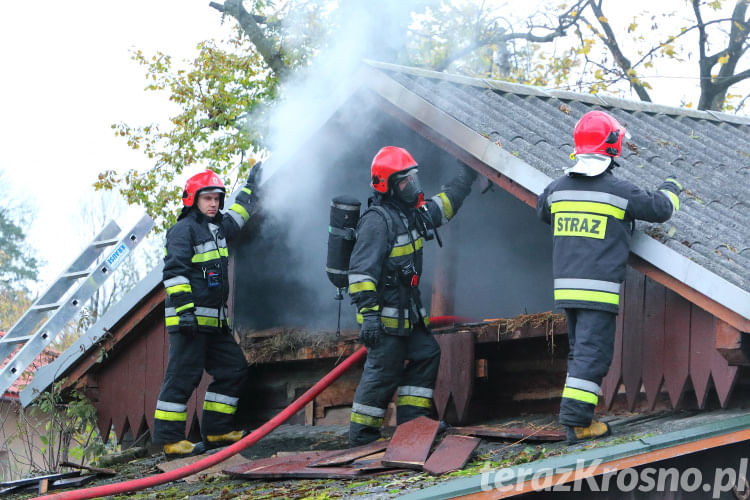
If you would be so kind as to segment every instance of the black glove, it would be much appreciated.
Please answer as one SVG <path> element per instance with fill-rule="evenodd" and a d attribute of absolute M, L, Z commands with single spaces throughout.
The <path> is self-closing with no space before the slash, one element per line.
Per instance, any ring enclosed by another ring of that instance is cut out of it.
<path fill-rule="evenodd" d="M 360 331 L 359 339 L 364 346 L 370 348 L 375 346 L 380 343 L 382 332 L 383 334 L 383 328 L 379 312 L 375 311 L 370 312 L 363 313 L 363 320 Z"/>
<path fill-rule="evenodd" d="M 246 185 L 252 192 L 256 191 L 257 187 L 259 181 L 261 176 L 262 162 L 256 162 L 251 168 L 247 178 Z"/>
<path fill-rule="evenodd" d="M 477 178 L 478 174 L 475 170 L 471 168 L 466 165 L 461 165 L 462 171 L 463 172 L 459 175 L 466 180 L 468 186 L 470 186 L 476 178 Z"/>
<path fill-rule="evenodd" d="M 683 191 L 683 186 L 679 183 L 674 175 L 670 175 L 663 183 L 660 188 L 664 189 L 668 189 L 678 195 Z"/>
<path fill-rule="evenodd" d="M 178 324 L 180 333 L 189 337 L 195 336 L 198 332 L 198 323 L 194 312 L 190 311 L 184 313 L 179 316 L 179 322 Z"/>

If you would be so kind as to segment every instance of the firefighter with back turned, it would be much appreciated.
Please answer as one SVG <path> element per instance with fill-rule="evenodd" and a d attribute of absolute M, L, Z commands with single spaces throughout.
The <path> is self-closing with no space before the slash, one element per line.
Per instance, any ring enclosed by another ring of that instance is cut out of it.
<path fill-rule="evenodd" d="M 610 431 L 608 424 L 592 419 L 600 392 L 600 385 L 610 366 L 613 357 L 616 316 L 618 312 L 620 286 L 625 277 L 632 233 L 636 219 L 654 222 L 665 222 L 678 210 L 682 185 L 671 175 L 653 192 L 645 191 L 631 183 L 614 176 L 615 158 L 621 155 L 623 141 L 628 135 L 624 127 L 612 116 L 602 111 L 592 111 L 583 115 L 574 128 L 574 136 L 576 164 L 565 171 L 565 175 L 550 183 L 538 199 L 537 212 L 540 218 L 552 226 L 553 243 L 554 306 L 565 310 L 568 325 L 569 351 L 567 376 L 563 390 L 558 422 L 566 426 L 567 441 L 572 443 L 608 435 Z"/>

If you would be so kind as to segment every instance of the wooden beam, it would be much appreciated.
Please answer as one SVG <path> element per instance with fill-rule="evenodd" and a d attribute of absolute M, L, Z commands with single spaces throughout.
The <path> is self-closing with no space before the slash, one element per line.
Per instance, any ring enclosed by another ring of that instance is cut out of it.
<path fill-rule="evenodd" d="M 750 332 L 750 319 L 745 318 L 708 297 L 697 291 L 637 256 L 631 253 L 629 263 L 632 267 L 680 295 L 692 303 L 705 310 L 738 330 L 742 332 Z"/>
<path fill-rule="evenodd" d="M 717 319 L 715 323 L 715 345 L 716 349 L 727 361 L 729 365 L 736 366 L 750 366 L 750 359 L 747 354 L 742 348 L 742 332 L 741 332 L 723 320 Z"/>

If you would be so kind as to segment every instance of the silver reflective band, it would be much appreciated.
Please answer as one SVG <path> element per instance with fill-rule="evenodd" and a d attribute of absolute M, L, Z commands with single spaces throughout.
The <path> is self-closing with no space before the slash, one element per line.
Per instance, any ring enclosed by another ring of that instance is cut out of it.
<path fill-rule="evenodd" d="M 193 249 L 195 254 L 200 254 L 208 252 L 213 250 L 217 250 L 216 242 L 210 241 L 194 246 Z"/>
<path fill-rule="evenodd" d="M 360 208 L 359 206 L 351 205 L 340 203 L 336 203 L 332 201 L 330 205 L 335 208 L 336 208 L 348 211 L 355 211 L 359 212 Z"/>
<path fill-rule="evenodd" d="M 585 201 L 605 203 L 625 210 L 628 205 L 628 200 L 624 198 L 609 193 L 594 191 L 560 190 L 553 193 L 549 196 L 548 201 L 549 204 L 559 201 Z"/>
<path fill-rule="evenodd" d="M 377 284 L 377 280 L 374 278 L 368 275 L 364 274 L 349 274 L 348 280 L 350 285 L 353 284 L 365 281 L 370 281 Z"/>
<path fill-rule="evenodd" d="M 172 307 L 168 307 L 166 308 L 165 309 L 165 316 L 175 316 L 177 315 L 176 308 Z"/>
<path fill-rule="evenodd" d="M 433 394 L 433 390 L 428 388 L 412 386 L 399 386 L 397 392 L 399 396 L 416 396 L 426 398 L 432 398 Z"/>
<path fill-rule="evenodd" d="M 196 307 L 194 312 L 197 316 L 214 317 L 219 317 L 219 309 L 203 307 Z"/>
<path fill-rule="evenodd" d="M 594 394 L 599 395 L 601 391 L 600 386 L 593 382 L 575 377 L 567 376 L 566 379 L 565 386 L 572 388 L 586 391 Z"/>
<path fill-rule="evenodd" d="M 188 405 L 162 401 L 157 401 L 156 409 L 164 411 L 180 413 L 187 411 L 187 406 Z"/>
<path fill-rule="evenodd" d="M 400 309 L 393 307 L 384 307 L 381 311 L 381 316 L 389 317 L 394 318 L 398 318 Z M 409 318 L 409 310 L 403 310 L 404 314 L 404 318 Z"/>
<path fill-rule="evenodd" d="M 326 272 L 332 274 L 339 274 L 344 275 L 348 274 L 348 271 L 346 270 L 335 269 L 328 267 L 326 267 Z"/>
<path fill-rule="evenodd" d="M 212 392 L 206 392 L 204 399 L 204 401 L 209 401 L 221 403 L 226 404 L 232 406 L 236 406 L 240 398 L 228 396 Z"/>
<path fill-rule="evenodd" d="M 601 291 L 618 294 L 620 290 L 620 284 L 618 283 L 599 280 L 585 279 L 559 278 L 554 280 L 554 289 L 577 289 Z"/>
<path fill-rule="evenodd" d="M 244 218 L 238 213 L 236 211 L 232 210 L 228 210 L 227 213 L 234 221 L 237 225 L 237 226 L 241 228 L 244 226 L 245 222 Z"/>
<path fill-rule="evenodd" d="M 386 409 L 382 409 L 374 407 L 361 404 L 355 402 L 352 406 L 352 411 L 364 415 L 380 418 L 385 416 Z"/>
<path fill-rule="evenodd" d="M 166 288 L 177 285 L 184 284 L 190 284 L 189 279 L 183 276 L 176 276 L 174 277 L 164 281 L 163 283 L 165 288 Z"/>

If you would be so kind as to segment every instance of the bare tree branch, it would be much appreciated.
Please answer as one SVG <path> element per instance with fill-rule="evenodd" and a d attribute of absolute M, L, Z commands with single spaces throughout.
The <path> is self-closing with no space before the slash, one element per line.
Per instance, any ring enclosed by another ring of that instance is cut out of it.
<path fill-rule="evenodd" d="M 558 25 L 553 29 L 547 26 L 529 26 L 529 30 L 523 33 L 509 32 L 503 27 L 493 31 L 487 36 L 483 36 L 482 31 L 479 27 L 481 20 L 481 9 L 477 16 L 477 26 L 475 38 L 463 47 L 457 49 L 447 56 L 435 69 L 442 72 L 452 63 L 481 47 L 494 44 L 503 45 L 510 41 L 521 39 L 537 43 L 543 43 L 550 42 L 558 37 L 565 36 L 566 30 L 577 23 L 581 11 L 587 0 L 579 0 L 558 17 Z M 531 33 L 536 27 L 551 30 L 548 34 L 542 36 Z"/>
<path fill-rule="evenodd" d="M 266 36 L 259 24 L 258 18 L 266 19 L 261 16 L 255 16 L 249 13 L 244 7 L 241 0 L 226 0 L 223 4 L 216 2 L 209 2 L 211 7 L 223 13 L 234 17 L 264 59 L 266 63 L 281 80 L 288 75 L 290 69 L 283 60 L 281 51 L 276 48 L 273 41 Z"/>
<path fill-rule="evenodd" d="M 646 89 L 635 76 L 635 72 L 630 61 L 622 52 L 617 41 L 614 33 L 601 8 L 601 1 L 598 3 L 592 0 L 588 3 L 598 20 L 606 36 L 599 36 L 608 48 L 614 57 L 615 61 L 622 70 L 624 78 L 627 78 L 635 92 L 642 101 L 652 102 Z"/>

